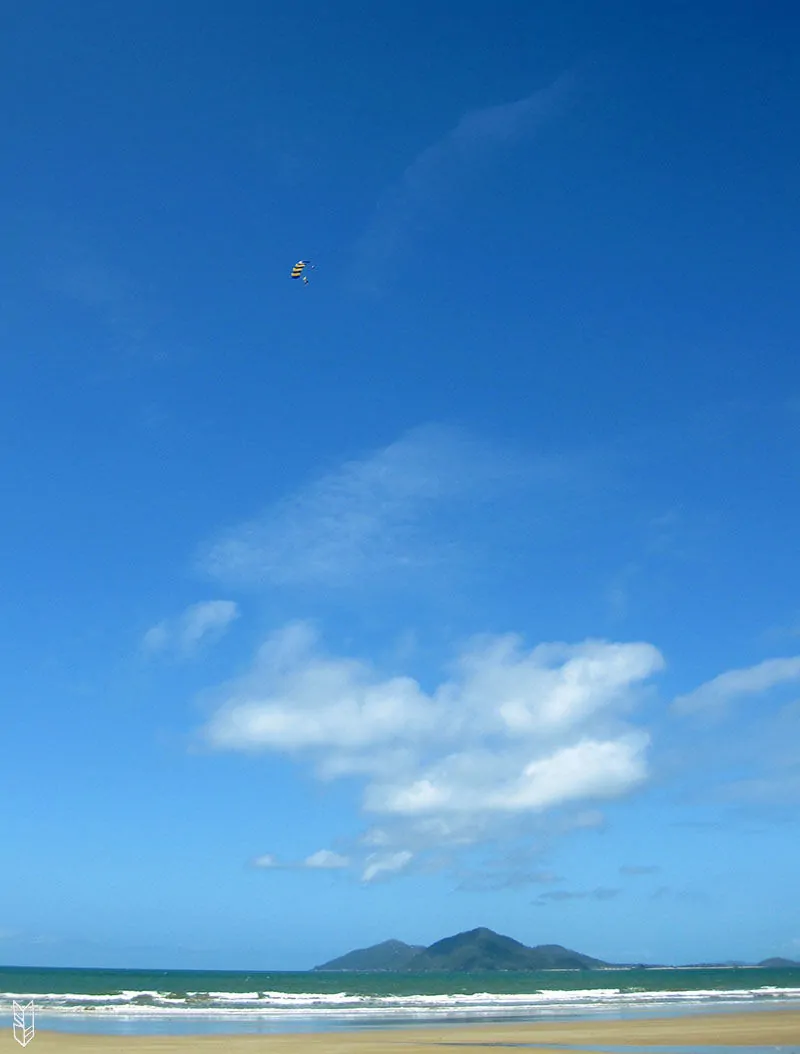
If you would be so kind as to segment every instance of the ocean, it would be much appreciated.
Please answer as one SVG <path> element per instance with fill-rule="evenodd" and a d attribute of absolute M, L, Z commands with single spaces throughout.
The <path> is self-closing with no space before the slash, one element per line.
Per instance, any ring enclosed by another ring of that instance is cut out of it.
<path fill-rule="evenodd" d="M 777 1005 L 800 1009 L 800 970 L 739 968 L 635 969 L 583 972 L 565 971 L 417 974 L 314 973 L 2 968 L 0 972 L 0 1025 L 11 1025 L 12 1001 L 34 1002 L 37 1027 L 71 1032 L 121 1034 L 266 1033 L 409 1026 L 437 1023 L 504 1022 L 597 1016 L 619 1018 L 710 1010 L 758 1008 Z"/>

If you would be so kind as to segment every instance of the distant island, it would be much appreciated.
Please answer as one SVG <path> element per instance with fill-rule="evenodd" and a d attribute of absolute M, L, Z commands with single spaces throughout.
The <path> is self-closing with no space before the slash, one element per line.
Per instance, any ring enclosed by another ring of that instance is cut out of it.
<path fill-rule="evenodd" d="M 314 971 L 367 972 L 466 972 L 560 970 L 655 969 L 660 967 L 646 964 L 614 964 L 556 945 L 541 945 L 529 947 L 514 939 L 497 933 L 484 926 L 437 941 L 428 947 L 407 944 L 394 938 L 363 949 L 357 949 L 323 964 L 314 967 Z M 756 964 L 734 963 L 713 963 L 697 964 L 694 968 L 800 968 L 800 962 L 782 958 L 768 958 Z"/>
<path fill-rule="evenodd" d="M 488 928 L 479 928 L 442 939 L 428 947 L 407 945 L 397 940 L 392 940 L 367 948 L 354 951 L 314 968 L 318 971 L 352 971 L 361 972 L 384 971 L 419 973 L 436 971 L 451 972 L 471 972 L 505 970 L 514 971 L 528 971 L 546 969 L 567 969 L 578 970 L 599 968 L 610 965 L 599 960 L 556 945 L 543 945 L 531 948 L 509 937 L 498 934 Z"/>

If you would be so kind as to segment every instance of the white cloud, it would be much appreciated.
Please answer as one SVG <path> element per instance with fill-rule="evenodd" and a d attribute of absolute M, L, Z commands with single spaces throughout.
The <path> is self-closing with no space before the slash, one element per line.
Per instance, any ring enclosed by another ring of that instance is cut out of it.
<path fill-rule="evenodd" d="M 363 807 L 383 820 L 361 843 L 375 848 L 364 864 L 370 877 L 407 867 L 413 857 L 431 847 L 462 847 L 483 841 L 505 822 L 580 803 L 573 827 L 590 803 L 626 794 L 647 779 L 648 734 L 627 721 L 642 683 L 664 667 L 660 653 L 649 644 L 588 641 L 578 645 L 551 644 L 525 651 L 518 636 L 480 637 L 462 651 L 450 678 L 428 693 L 411 677 L 384 678 L 364 661 L 321 655 L 312 628 L 297 622 L 272 635 L 260 650 L 251 673 L 220 690 L 220 704 L 202 733 L 213 748 L 243 751 L 269 750 L 307 758 L 322 779 L 357 773 L 365 777 Z"/>
<path fill-rule="evenodd" d="M 472 502 L 471 510 L 507 489 L 562 479 L 570 470 L 563 459 L 522 460 L 451 428 L 431 425 L 416 428 L 388 446 L 345 464 L 271 505 L 260 517 L 235 527 L 203 549 L 199 562 L 203 574 L 242 586 L 291 586 L 320 585 L 329 588 L 383 581 L 388 576 L 401 585 L 415 570 L 429 572 L 457 559 L 457 535 L 471 517 L 458 515 L 464 501 Z M 439 521 L 449 516 L 444 530 Z"/>
<path fill-rule="evenodd" d="M 167 650 L 174 651 L 184 655 L 192 654 L 201 643 L 217 641 L 239 615 L 238 605 L 234 601 L 217 600 L 198 603 L 190 606 L 176 619 L 162 621 L 148 630 L 142 639 L 142 648 L 148 655 Z"/>
<path fill-rule="evenodd" d="M 676 698 L 673 703 L 674 710 L 679 713 L 719 712 L 725 710 L 729 704 L 741 698 L 760 694 L 778 686 L 800 679 L 800 656 L 766 660 L 751 667 L 732 670 L 719 675 L 691 692 Z"/>
<path fill-rule="evenodd" d="M 366 859 L 362 874 L 362 881 L 371 882 L 382 875 L 395 874 L 405 869 L 413 858 L 413 854 L 405 849 L 395 852 L 370 854 Z"/>
<path fill-rule="evenodd" d="M 642 732 L 611 741 L 584 740 L 529 762 L 518 772 L 518 762 L 508 775 L 509 752 L 475 751 L 451 755 L 410 783 L 402 779 L 395 783 L 377 783 L 368 789 L 365 804 L 367 810 L 390 814 L 415 815 L 448 812 L 538 812 L 572 801 L 614 797 L 626 793 L 645 779 L 647 772 L 645 757 L 650 738 Z"/>
<path fill-rule="evenodd" d="M 146 653 L 151 654 L 164 650 L 169 644 L 171 635 L 166 622 L 161 622 L 148 630 L 144 635 L 142 639 L 142 648 Z"/>
<path fill-rule="evenodd" d="M 192 647 L 208 636 L 224 631 L 239 614 L 238 605 L 232 601 L 217 600 L 196 604 L 186 609 L 181 620 L 181 641 L 185 646 Z"/>
<path fill-rule="evenodd" d="M 351 863 L 347 857 L 330 850 L 323 849 L 315 852 L 300 862 L 282 862 L 274 854 L 264 854 L 251 861 L 254 868 L 277 870 L 297 870 L 301 869 L 318 870 L 334 870 L 347 868 Z"/>
<path fill-rule="evenodd" d="M 280 863 L 274 855 L 270 854 L 263 854 L 255 859 L 253 862 L 253 866 L 257 868 L 272 869 L 280 867 Z"/>
<path fill-rule="evenodd" d="M 305 867 L 313 869 L 340 869 L 348 867 L 350 862 L 347 857 L 332 851 L 323 849 L 316 852 L 307 857 L 304 862 Z"/>
<path fill-rule="evenodd" d="M 383 682 L 374 677 L 366 665 L 355 660 L 325 658 L 314 654 L 315 635 L 306 623 L 293 623 L 273 635 L 260 650 L 252 674 L 233 686 L 226 701 L 213 718 L 207 730 L 208 740 L 216 747 L 230 749 L 270 749 L 280 751 L 324 750 L 334 765 L 335 775 L 352 771 L 351 764 L 373 766 L 374 758 L 357 752 L 432 731 L 434 717 L 427 699 L 411 678 L 396 678 Z"/>

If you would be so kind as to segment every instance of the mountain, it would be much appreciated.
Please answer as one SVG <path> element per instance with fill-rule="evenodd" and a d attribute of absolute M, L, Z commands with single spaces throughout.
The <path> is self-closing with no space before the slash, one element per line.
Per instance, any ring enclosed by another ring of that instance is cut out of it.
<path fill-rule="evenodd" d="M 500 970 L 589 969 L 606 965 L 600 961 L 556 945 L 544 945 L 531 948 L 509 937 L 498 934 L 487 928 L 479 928 L 440 940 L 418 954 L 408 962 L 406 969 L 410 972 L 426 972 L 433 971 L 466 972 Z"/>
<path fill-rule="evenodd" d="M 369 948 L 357 950 L 315 968 L 315 970 L 391 971 L 416 973 L 437 971 L 450 972 L 473 972 L 503 970 L 528 971 L 546 969 L 584 970 L 608 966 L 604 962 L 556 945 L 543 945 L 531 948 L 509 937 L 498 934 L 487 928 L 479 928 L 442 939 L 427 948 L 410 946 L 398 941 L 389 941 Z"/>
<path fill-rule="evenodd" d="M 391 940 L 366 948 L 353 951 L 313 969 L 317 971 L 339 971 L 372 972 L 383 971 L 417 973 L 440 971 L 451 972 L 622 969 L 658 969 L 652 965 L 612 964 L 557 945 L 542 945 L 529 947 L 514 939 L 482 927 L 439 940 L 429 947 L 409 945 L 397 940 Z M 753 965 L 763 968 L 800 968 L 800 962 L 774 956 Z M 747 964 L 737 962 L 697 964 L 686 968 L 700 968 L 741 967 Z"/>
<path fill-rule="evenodd" d="M 390 939 L 376 945 L 353 951 L 319 966 L 314 967 L 314 971 L 341 971 L 364 972 L 392 971 L 401 972 L 407 969 L 407 963 L 418 953 L 424 950 L 424 946 L 413 946 L 397 940 Z"/>

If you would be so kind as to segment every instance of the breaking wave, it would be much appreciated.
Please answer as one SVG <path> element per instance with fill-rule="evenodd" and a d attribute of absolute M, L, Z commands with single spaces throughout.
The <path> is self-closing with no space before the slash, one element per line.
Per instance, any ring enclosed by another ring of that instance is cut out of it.
<path fill-rule="evenodd" d="M 0 993 L 0 1014 L 10 1014 L 13 1001 L 34 1002 L 37 1014 L 50 1016 L 82 1014 L 135 1017 L 235 1017 L 323 1019 L 418 1021 L 442 1019 L 526 1018 L 547 1015 L 666 1009 L 684 1007 L 741 1006 L 767 1002 L 800 1002 L 800 987 L 765 986 L 739 989 L 659 990 L 611 988 L 564 990 L 535 990 L 525 993 L 373 994 L 266 991 L 247 992 L 126 990 L 107 994 L 54 993 Z"/>

